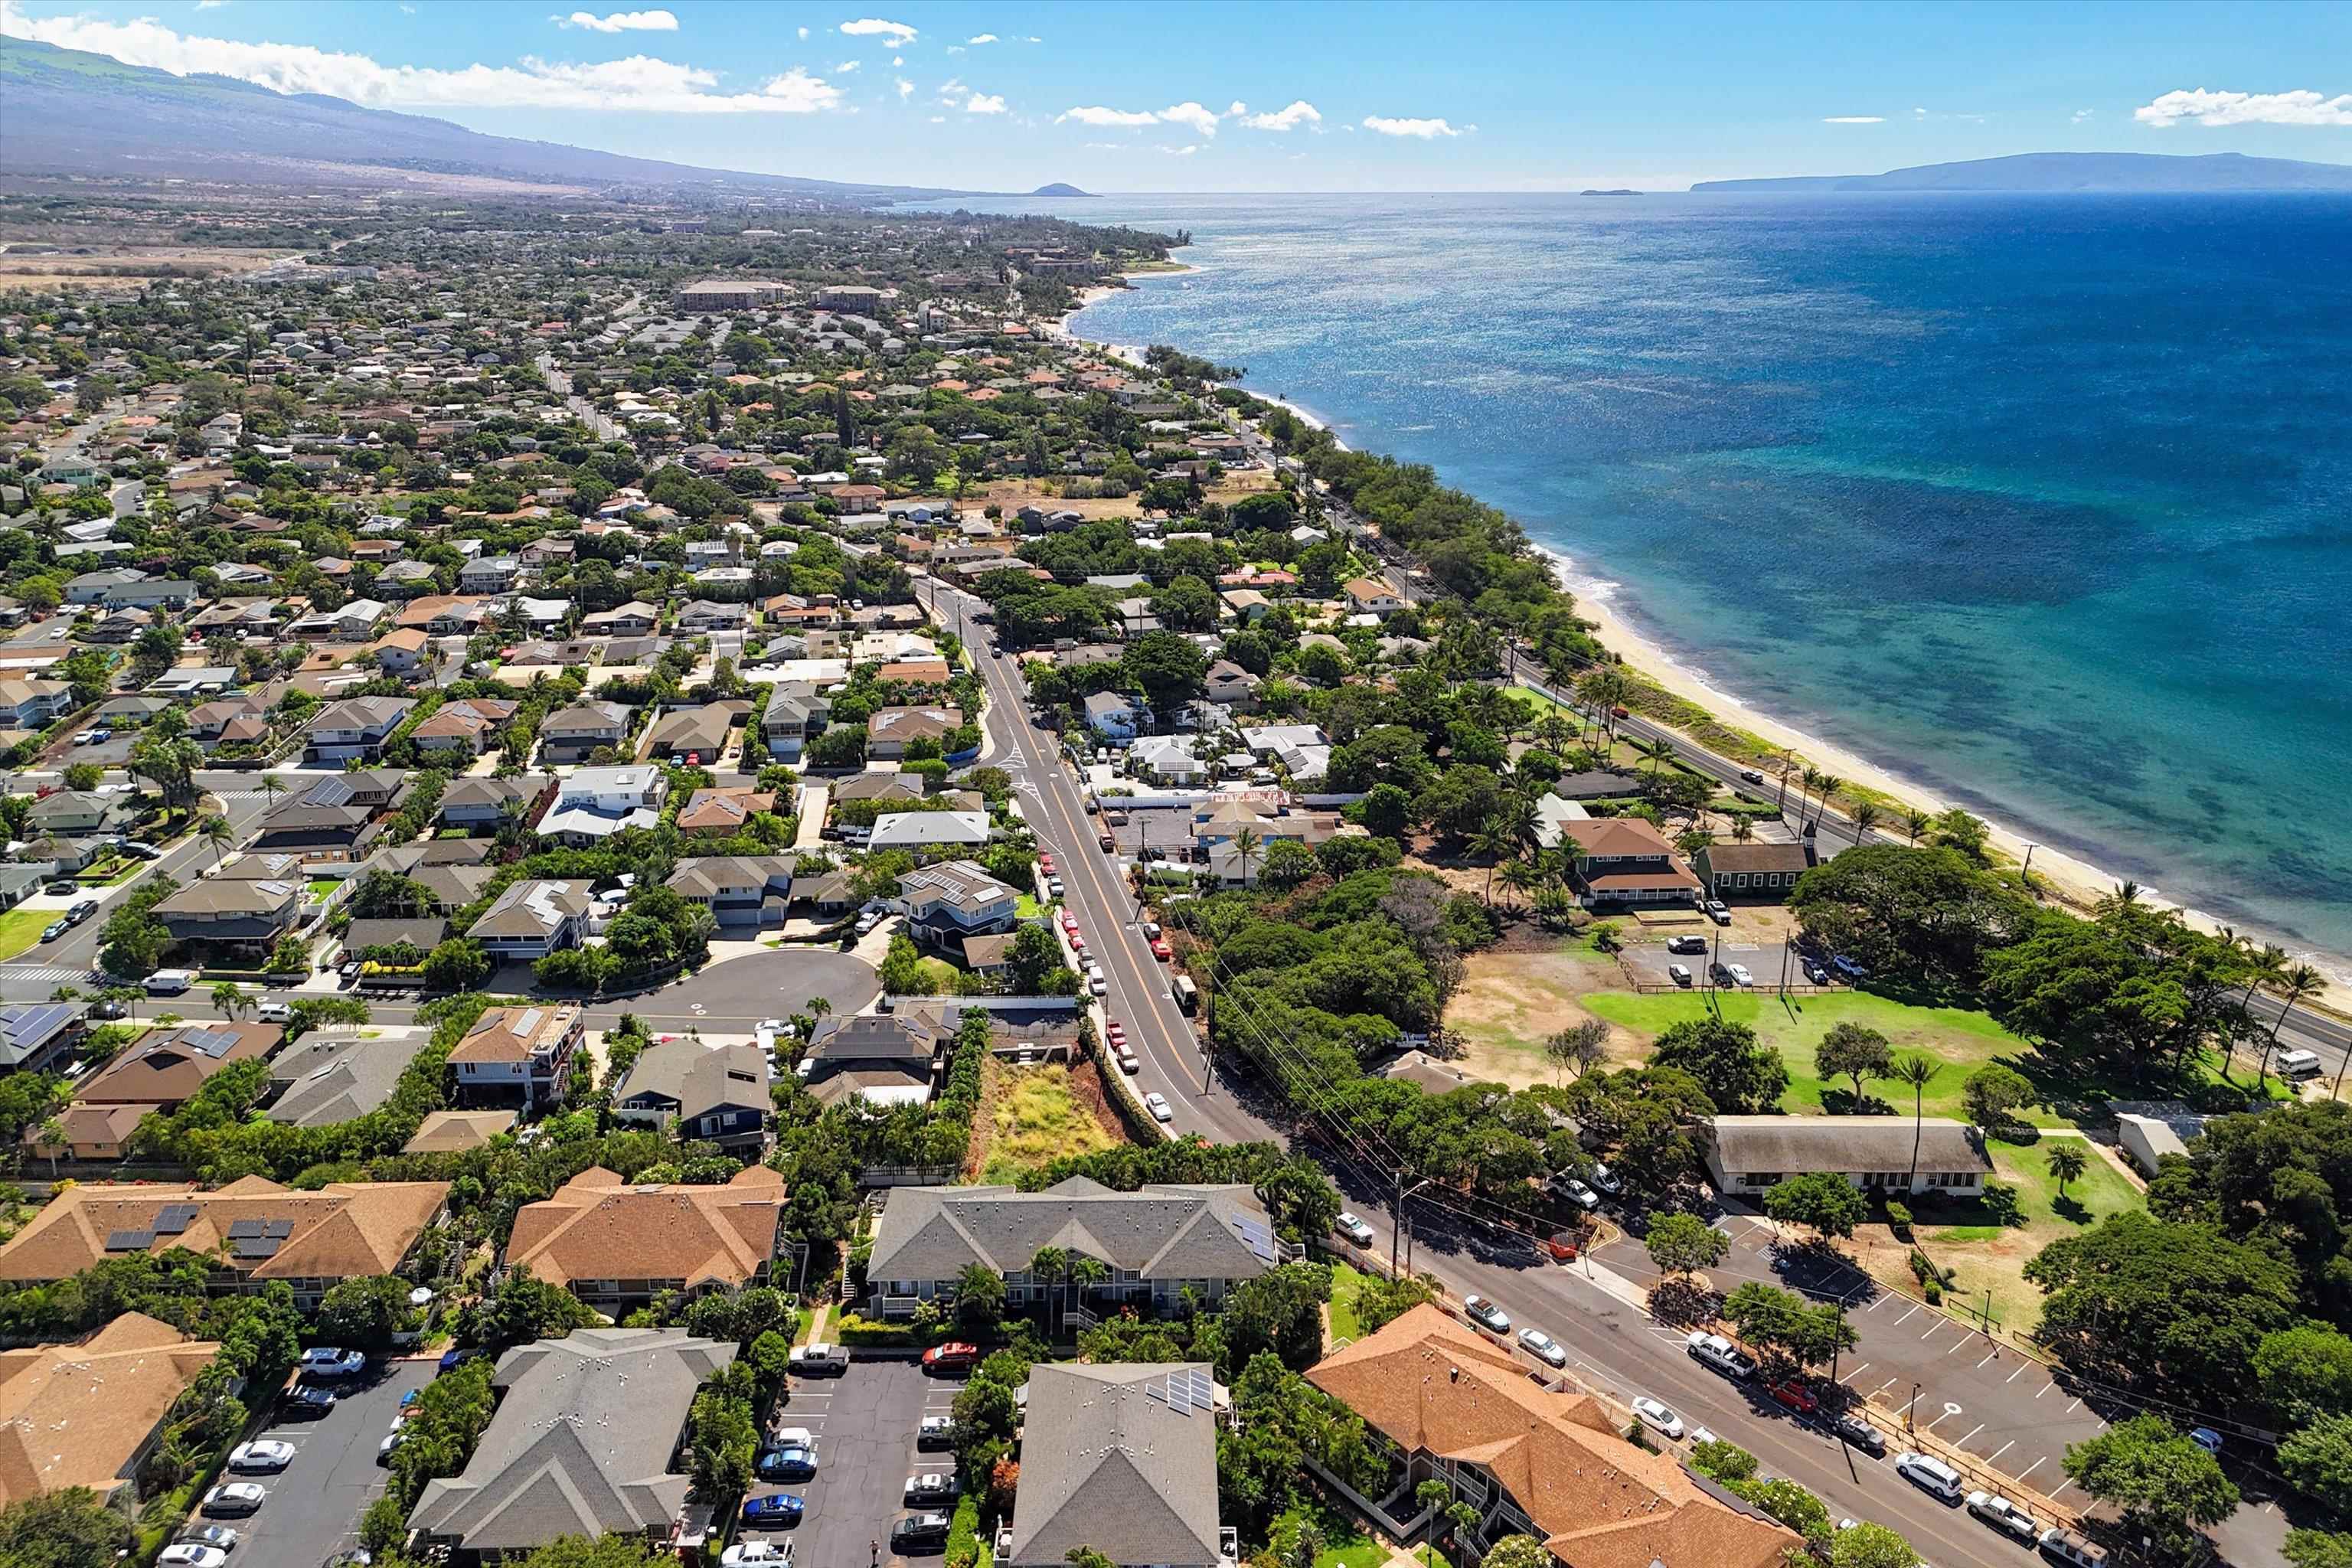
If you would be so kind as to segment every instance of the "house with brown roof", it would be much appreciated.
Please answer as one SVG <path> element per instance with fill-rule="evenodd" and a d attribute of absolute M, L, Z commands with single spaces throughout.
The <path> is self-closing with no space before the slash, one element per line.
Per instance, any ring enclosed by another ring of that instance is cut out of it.
<path fill-rule="evenodd" d="M 398 627 L 380 637 L 362 651 L 374 657 L 378 668 L 391 674 L 406 674 L 415 671 L 430 657 L 431 640 L 426 631 L 415 627 Z"/>
<path fill-rule="evenodd" d="M 1565 1568 L 1780 1568 L 1802 1538 L 1685 1468 L 1677 1458 L 1637 1447 L 1620 1435 L 1622 1421 L 1588 1393 L 1552 1390 L 1535 1382 L 1513 1352 L 1425 1303 L 1325 1358 L 1305 1374 L 1310 1383 L 1350 1406 L 1409 1467 L 1402 1494 L 1421 1479 L 1442 1479 L 1478 1519 L 1456 1534 L 1464 1550 L 1481 1557 L 1507 1534 L 1531 1535 Z M 1399 1539 L 1410 1539 L 1416 1522 L 1382 1518 L 1372 1521 Z"/>
<path fill-rule="evenodd" d="M 515 1105 L 527 1111 L 551 1103 L 562 1093 L 573 1053 L 584 1039 L 585 1013 L 578 1005 L 494 1007 L 484 1012 L 448 1057 L 460 1101 L 469 1107 Z"/>
<path fill-rule="evenodd" d="M 775 1255 L 787 1192 L 782 1174 L 755 1163 L 723 1185 L 634 1185 L 609 1169 L 592 1167 L 573 1177 L 545 1201 L 523 1206 L 516 1215 L 505 1259 L 508 1268 L 527 1268 L 536 1279 L 565 1286 L 583 1300 L 606 1310 L 674 1290 L 691 1297 L 717 1289 L 730 1292 L 764 1282 Z"/>
<path fill-rule="evenodd" d="M 129 1104 L 170 1110 L 188 1100 L 212 1077 L 236 1062 L 267 1058 L 283 1039 L 284 1028 L 275 1024 L 205 1021 L 152 1030 L 81 1088 L 75 1100 L 86 1105 Z"/>
<path fill-rule="evenodd" d="M 775 812 L 777 804 L 776 793 L 742 786 L 696 789 L 675 822 L 681 834 L 729 837 L 744 831 L 751 816 Z"/>
<path fill-rule="evenodd" d="M 409 732 L 420 753 L 450 753 L 476 757 L 484 753 L 520 705 L 509 700 L 474 698 L 447 700 Z"/>
<path fill-rule="evenodd" d="M 1654 826 L 1636 816 L 1562 821 L 1559 826 L 1563 844 L 1573 853 L 1572 874 L 1580 903 L 1588 908 L 1612 904 L 1690 903 L 1704 893 L 1699 879 L 1675 860 L 1673 847 Z"/>
<path fill-rule="evenodd" d="M 947 736 L 963 723 L 961 710 L 948 706 L 923 706 L 919 707 L 886 707 L 872 713 L 867 723 L 867 754 L 870 759 L 904 759 L 908 744 L 919 739 L 943 743 Z"/>
<path fill-rule="evenodd" d="M 120 1315 L 80 1343 L 43 1345 L 0 1352 L 0 1508 L 68 1488 L 87 1488 L 106 1501 L 133 1481 L 168 1410 L 220 1352 L 217 1342 L 188 1340 L 173 1326 L 141 1313 Z"/>
<path fill-rule="evenodd" d="M 212 1263 L 212 1291 L 229 1295 L 271 1280 L 287 1279 L 304 1310 L 314 1308 L 326 1289 L 343 1279 L 394 1273 L 446 1205 L 448 1183 L 332 1183 L 315 1190 L 294 1190 L 259 1176 L 248 1176 L 215 1190 L 179 1183 L 86 1184 L 67 1186 L 0 1249 L 0 1281 L 16 1287 L 70 1278 L 107 1258 L 142 1252 L 159 1256 L 181 1247 Z"/>
<path fill-rule="evenodd" d="M 511 1110 L 443 1110 L 426 1114 L 415 1135 L 403 1147 L 403 1153 L 463 1153 L 487 1145 L 495 1138 L 512 1130 L 518 1116 Z"/>

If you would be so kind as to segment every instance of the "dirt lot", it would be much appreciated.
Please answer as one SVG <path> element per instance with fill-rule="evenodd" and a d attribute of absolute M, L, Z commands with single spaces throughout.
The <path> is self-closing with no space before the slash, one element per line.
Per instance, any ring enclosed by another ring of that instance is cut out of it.
<path fill-rule="evenodd" d="M 1484 952 L 1468 958 L 1465 981 L 1446 1012 L 1445 1026 L 1463 1036 L 1469 1049 L 1457 1066 L 1475 1078 L 1520 1088 L 1556 1080 L 1558 1074 L 1542 1058 L 1539 1045 L 1546 1037 L 1591 1015 L 1577 1001 L 1581 994 L 1624 984 L 1614 960 L 1594 953 L 1576 939 L 1563 939 L 1546 951 Z M 1642 1058 L 1647 1037 L 1612 1026 L 1610 1045 L 1612 1059 L 1630 1064 Z"/>
<path fill-rule="evenodd" d="M 1024 1171 L 1041 1167 L 1058 1158 L 1108 1149 L 1126 1141 L 1091 1063 L 1013 1067 L 992 1057 L 983 1066 L 981 1104 L 966 1161 L 966 1175 L 989 1183 L 1010 1183 Z"/>
<path fill-rule="evenodd" d="M 0 251 L 0 290 L 47 289 L 63 284 L 99 288 L 137 288 L 164 277 L 211 278 L 255 270 L 289 252 L 181 247 L 123 247 L 83 253 L 63 252 L 20 255 Z"/>

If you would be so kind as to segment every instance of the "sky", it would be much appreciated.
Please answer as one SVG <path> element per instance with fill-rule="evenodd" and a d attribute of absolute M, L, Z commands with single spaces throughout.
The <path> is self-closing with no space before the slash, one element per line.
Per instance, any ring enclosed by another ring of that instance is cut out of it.
<path fill-rule="evenodd" d="M 1107 192 L 1675 189 L 1709 178 L 1880 172 L 1913 164 L 2042 151 L 2216 152 L 2352 163 L 2352 4 L 2328 0 L 2271 4 L 1839 4 L 1484 5 L 1220 3 L 898 4 L 892 0 L 678 0 L 627 10 L 530 0 L 0 0 L 0 31 L 184 73 L 200 70 L 450 120 L 477 130 L 726 169 L 975 191 L 1024 191 L 1054 180 Z"/>

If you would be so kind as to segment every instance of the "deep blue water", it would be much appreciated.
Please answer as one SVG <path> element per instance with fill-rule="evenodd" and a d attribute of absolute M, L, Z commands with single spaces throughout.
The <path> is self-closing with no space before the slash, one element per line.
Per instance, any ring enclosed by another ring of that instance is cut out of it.
<path fill-rule="evenodd" d="M 2352 199 L 2342 197 L 1814 197 L 1148 196 L 992 205 L 1192 232 L 1191 279 L 1155 279 L 1080 314 L 1074 330 L 1099 342 L 1168 342 L 1249 368 L 1248 386 L 1298 402 L 1354 445 L 1419 460 L 1512 514 L 1721 689 L 2038 838 L 2297 949 L 2352 955 Z"/>

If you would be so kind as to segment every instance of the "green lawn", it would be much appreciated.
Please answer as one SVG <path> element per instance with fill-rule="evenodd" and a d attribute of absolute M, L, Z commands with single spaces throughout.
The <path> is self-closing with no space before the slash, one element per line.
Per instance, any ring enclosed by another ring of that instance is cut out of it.
<path fill-rule="evenodd" d="M 1016 917 L 1024 920 L 1038 918 L 1043 915 L 1043 910 L 1034 894 L 1022 892 L 1017 895 Z"/>
<path fill-rule="evenodd" d="M 55 911 L 17 909 L 0 913 L 0 961 L 13 959 L 37 944 L 46 927 L 58 917 Z"/>
<path fill-rule="evenodd" d="M 1329 1305 L 1330 1335 L 1334 1342 L 1362 1338 L 1364 1330 L 1356 1311 L 1356 1300 L 1370 1278 L 1345 1264 L 1334 1263 L 1332 1267 L 1332 1291 Z"/>
<path fill-rule="evenodd" d="M 1318 1502 L 1296 1506 L 1273 1520 L 1268 1539 L 1276 1560 L 1286 1563 L 1297 1562 L 1298 1532 L 1303 1525 L 1312 1522 L 1323 1544 L 1314 1558 L 1314 1568 L 1375 1568 L 1388 1558 L 1387 1548 L 1369 1535 L 1355 1519 Z"/>
<path fill-rule="evenodd" d="M 2001 1226 L 1976 1202 L 1931 1207 L 1917 1204 L 1916 1242 L 1938 1265 L 1955 1271 L 1947 1303 L 1966 1308 L 1971 1315 L 1988 1306 L 2000 1324 L 2016 1332 L 2029 1331 L 2039 1321 L 2042 1293 L 2022 1278 L 2023 1266 L 2049 1243 L 2099 1223 L 2111 1215 L 2144 1206 L 2143 1195 L 2105 1156 L 2082 1140 L 2052 1135 L 2025 1145 L 1990 1141 L 1996 1180 L 2016 1187 L 2023 1225 Z M 2070 1183 L 2063 1200 L 2046 1167 L 2047 1151 L 2063 1142 L 2082 1146 L 2088 1156 L 2084 1175 Z M 1916 1292 L 1898 1248 L 1883 1245 L 1870 1255 L 1880 1274 Z"/>
<path fill-rule="evenodd" d="M 924 958 L 919 961 L 919 967 L 929 994 L 936 995 L 954 995 L 960 991 L 961 973 L 952 963 L 935 958 Z"/>
<path fill-rule="evenodd" d="M 309 895 L 312 900 L 323 900 L 340 885 L 340 878 L 310 878 L 307 884 Z"/>

